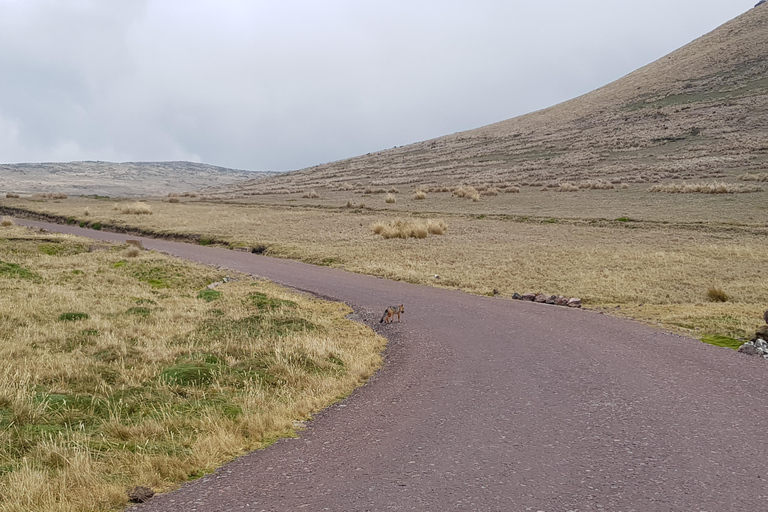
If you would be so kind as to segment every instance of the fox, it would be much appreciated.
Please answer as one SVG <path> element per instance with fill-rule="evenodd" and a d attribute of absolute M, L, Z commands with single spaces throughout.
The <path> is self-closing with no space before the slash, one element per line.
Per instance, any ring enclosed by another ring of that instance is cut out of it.
<path fill-rule="evenodd" d="M 391 306 L 387 307 L 379 323 L 383 323 L 386 321 L 389 323 L 394 316 L 397 315 L 399 324 L 400 322 L 400 315 L 404 313 L 404 304 L 399 304 L 401 305 Z"/>

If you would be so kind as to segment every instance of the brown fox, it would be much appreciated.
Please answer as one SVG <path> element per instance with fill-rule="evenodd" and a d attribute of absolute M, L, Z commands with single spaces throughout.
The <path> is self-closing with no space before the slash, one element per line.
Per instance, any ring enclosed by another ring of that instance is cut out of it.
<path fill-rule="evenodd" d="M 400 315 L 404 313 L 404 308 L 403 304 L 399 304 L 401 305 L 387 307 L 379 323 L 384 323 L 385 321 L 389 322 L 393 321 L 391 320 L 396 314 L 398 318 L 398 322 L 400 322 Z"/>

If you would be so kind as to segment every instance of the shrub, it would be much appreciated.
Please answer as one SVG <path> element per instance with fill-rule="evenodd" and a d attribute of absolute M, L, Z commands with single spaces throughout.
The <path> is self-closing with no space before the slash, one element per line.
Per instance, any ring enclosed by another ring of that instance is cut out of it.
<path fill-rule="evenodd" d="M 712 302 L 725 302 L 729 301 L 730 297 L 721 289 L 713 286 L 708 288 L 707 293 L 707 299 Z"/>
<path fill-rule="evenodd" d="M 520 188 L 517 186 L 510 186 L 506 188 L 505 188 L 504 192 L 507 193 L 518 193 L 520 192 Z"/>
<path fill-rule="evenodd" d="M 92 229 L 97 230 L 101 230 L 102 226 L 103 225 L 99 222 L 96 222 L 91 225 L 91 227 Z"/>
<path fill-rule="evenodd" d="M 19 198 L 19 195 L 14 193 L 9 193 L 11 192 L 7 193 L 6 194 L 6 198 Z"/>
<path fill-rule="evenodd" d="M 7 218 L 3 218 L 1 222 L 0 223 L 1 226 L 6 227 L 12 226 L 14 224 L 12 219 Z"/>
<path fill-rule="evenodd" d="M 393 204 L 397 201 L 396 200 L 395 196 L 390 193 L 386 196 L 385 201 L 385 202 L 389 204 Z"/>
<path fill-rule="evenodd" d="M 61 321 L 76 321 L 80 320 L 89 319 L 89 315 L 87 313 L 75 312 L 67 312 L 59 315 L 58 320 Z"/>
<path fill-rule="evenodd" d="M 131 214 L 140 215 L 144 214 L 151 215 L 152 213 L 150 205 L 141 202 L 137 202 L 127 205 L 123 205 L 120 210 L 122 214 Z"/>
<path fill-rule="evenodd" d="M 302 195 L 303 198 L 319 198 L 319 196 L 315 190 L 310 190 L 310 191 Z"/>
<path fill-rule="evenodd" d="M 426 197 L 426 193 L 420 189 L 413 194 L 413 199 L 418 200 L 424 200 Z"/>
<path fill-rule="evenodd" d="M 88 216 L 90 215 L 90 211 L 88 207 L 87 206 L 84 210 L 84 216 Z"/>
<path fill-rule="evenodd" d="M 169 203 L 179 203 L 180 201 L 181 200 L 177 197 L 170 197 L 168 200 Z"/>
<path fill-rule="evenodd" d="M 577 192 L 581 189 L 577 186 L 573 185 L 569 183 L 563 183 L 555 190 L 558 192 Z"/>

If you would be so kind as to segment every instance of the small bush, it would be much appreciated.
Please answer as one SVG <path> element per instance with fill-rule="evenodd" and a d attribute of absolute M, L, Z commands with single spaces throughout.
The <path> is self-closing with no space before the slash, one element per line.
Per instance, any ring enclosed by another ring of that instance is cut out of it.
<path fill-rule="evenodd" d="M 19 195 L 14 193 L 9 193 L 11 192 L 7 193 L 6 194 L 6 198 L 19 198 Z"/>
<path fill-rule="evenodd" d="M 168 200 L 169 203 L 179 203 L 180 201 L 181 200 L 177 197 L 170 197 Z"/>
<path fill-rule="evenodd" d="M 518 193 L 520 192 L 520 188 L 517 186 L 510 186 L 504 189 L 505 194 L 506 193 Z"/>
<path fill-rule="evenodd" d="M 319 198 L 319 196 L 315 190 L 310 190 L 310 191 L 302 195 L 303 198 Z"/>
<path fill-rule="evenodd" d="M 91 225 L 91 227 L 92 229 L 97 230 L 101 230 L 102 226 L 103 225 L 99 222 L 96 222 Z"/>
<path fill-rule="evenodd" d="M 76 321 L 80 320 L 89 319 L 89 315 L 87 313 L 75 312 L 67 312 L 59 315 L 58 320 L 61 321 Z"/>
<path fill-rule="evenodd" d="M 424 200 L 426 197 L 426 193 L 420 189 L 413 194 L 413 199 L 418 200 Z"/>
<path fill-rule="evenodd" d="M 577 186 L 573 185 L 570 183 L 563 183 L 555 190 L 558 192 L 577 192 L 581 189 Z"/>
<path fill-rule="evenodd" d="M 12 219 L 7 218 L 3 218 L 3 219 L 4 220 L 0 221 L 0 225 L 4 227 L 8 227 L 14 225 L 14 223 Z"/>
<path fill-rule="evenodd" d="M 147 215 L 151 215 L 152 213 L 150 205 L 140 202 L 136 202 L 128 205 L 124 205 L 120 208 L 120 212 L 124 214 Z"/>
<path fill-rule="evenodd" d="M 388 204 L 393 204 L 397 201 L 396 200 L 395 196 L 390 193 L 386 196 L 385 201 Z"/>
<path fill-rule="evenodd" d="M 707 299 L 712 302 L 726 302 L 730 300 L 730 297 L 721 289 L 717 287 L 710 287 L 707 291 Z"/>

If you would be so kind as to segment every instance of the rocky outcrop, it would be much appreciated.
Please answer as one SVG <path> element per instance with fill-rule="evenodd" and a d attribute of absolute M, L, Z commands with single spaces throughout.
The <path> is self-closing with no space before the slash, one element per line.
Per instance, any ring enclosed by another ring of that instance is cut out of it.
<path fill-rule="evenodd" d="M 766 325 L 760 326 L 755 333 L 751 340 L 743 344 L 739 347 L 738 352 L 753 356 L 760 356 L 766 359 L 768 359 L 768 338 L 768 309 L 764 313 L 763 318 L 766 322 Z"/>

